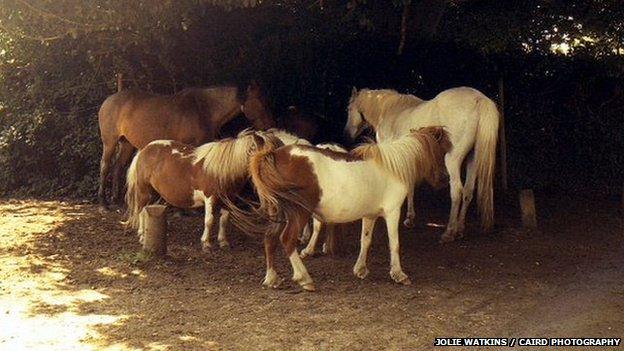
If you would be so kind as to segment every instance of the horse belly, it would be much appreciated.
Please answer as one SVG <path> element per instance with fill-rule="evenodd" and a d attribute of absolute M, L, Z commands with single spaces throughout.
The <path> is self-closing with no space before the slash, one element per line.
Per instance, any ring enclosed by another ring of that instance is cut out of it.
<path fill-rule="evenodd" d="M 373 168 L 367 170 L 355 163 L 349 163 L 333 170 L 317 171 L 321 196 L 315 212 L 322 216 L 327 222 L 342 223 L 354 221 L 366 216 L 378 216 L 383 210 L 381 202 L 387 184 L 377 173 Z"/>

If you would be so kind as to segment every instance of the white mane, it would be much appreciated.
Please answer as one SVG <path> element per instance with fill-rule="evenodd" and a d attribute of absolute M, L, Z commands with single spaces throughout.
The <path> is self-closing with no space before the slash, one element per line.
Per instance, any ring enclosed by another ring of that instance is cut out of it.
<path fill-rule="evenodd" d="M 416 131 L 394 140 L 378 143 L 365 144 L 358 147 L 351 152 L 364 159 L 371 159 L 375 161 L 392 175 L 396 177 L 405 184 L 413 184 L 434 173 L 442 166 L 441 162 L 446 151 L 440 145 L 430 131 Z"/>
<path fill-rule="evenodd" d="M 388 89 L 371 90 L 369 89 L 362 89 L 352 99 L 350 105 L 354 105 L 367 121 L 375 128 L 379 125 L 384 117 L 389 116 L 395 116 L 407 109 L 415 107 L 422 103 L 423 100 L 411 94 L 401 94 L 394 90 Z"/>
<path fill-rule="evenodd" d="M 328 149 L 335 152 L 345 153 L 349 152 L 346 149 L 339 145 L 335 143 L 322 143 L 316 145 L 317 148 L 326 149 Z"/>
<path fill-rule="evenodd" d="M 273 128 L 266 131 L 281 140 L 284 145 L 291 145 L 295 144 L 300 145 L 313 145 L 307 140 L 299 137 L 284 130 Z"/>
<path fill-rule="evenodd" d="M 248 164 L 250 154 L 255 146 L 254 134 L 251 134 L 247 131 L 243 131 L 234 139 L 226 139 L 205 144 L 197 147 L 193 153 L 194 159 L 193 163 L 196 164 L 202 161 L 202 168 L 206 174 L 215 178 L 222 184 L 229 184 L 238 180 L 244 177 L 248 174 Z"/>

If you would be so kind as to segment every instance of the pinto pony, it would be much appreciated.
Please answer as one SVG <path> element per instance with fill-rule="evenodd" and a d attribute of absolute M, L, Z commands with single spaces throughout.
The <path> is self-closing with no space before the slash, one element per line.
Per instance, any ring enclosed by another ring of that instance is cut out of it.
<path fill-rule="evenodd" d="M 465 217 L 477 182 L 477 200 L 483 229 L 489 230 L 493 223 L 493 183 L 499 122 L 499 113 L 495 103 L 479 91 L 466 87 L 444 90 L 433 99 L 426 101 L 412 95 L 400 94 L 393 90 L 354 90 L 349 103 L 347 123 L 344 130 L 348 137 L 354 138 L 369 125 L 375 130 L 377 142 L 382 142 L 399 138 L 409 133 L 411 129 L 432 126 L 443 126 L 448 133 L 452 147 L 445 156 L 444 161 L 449 176 L 450 192 L 452 203 L 447 228 L 441 239 L 442 243 L 462 236 L 465 228 Z M 409 227 L 414 226 L 413 187 L 409 189 L 407 217 L 403 224 Z M 466 182 L 462 184 L 461 167 L 466 157 Z"/>
<path fill-rule="evenodd" d="M 275 143 L 267 143 L 263 149 L 252 157 L 250 163 L 250 173 L 261 203 L 255 211 L 270 219 L 264 241 L 267 270 L 263 284 L 272 287 L 279 286 L 280 280 L 274 268 L 274 253 L 278 240 L 282 243 L 294 271 L 293 278 L 304 290 L 315 291 L 315 285 L 296 250 L 297 237 L 312 215 L 323 222 L 332 223 L 346 223 L 363 218 L 360 253 L 353 271 L 358 278 L 365 278 L 369 272 L 366 266 L 367 255 L 371 242 L 374 223 L 378 217 L 385 217 L 390 245 L 391 261 L 390 277 L 398 283 L 409 284 L 410 280 L 403 271 L 400 264 L 398 226 L 401 206 L 411 185 L 427 177 L 434 177 L 438 172 L 444 154 L 449 146 L 446 135 L 442 128 L 432 127 L 410 133 L 399 139 L 384 143 L 363 145 L 346 154 L 309 146 L 293 145 L 274 148 Z M 235 210 L 234 220 L 245 230 L 253 231 L 259 228 L 248 223 L 257 223 L 254 218 Z"/>
<path fill-rule="evenodd" d="M 234 139 L 229 139 L 208 143 L 196 148 L 176 141 L 168 140 L 153 141 L 136 154 L 127 172 L 127 219 L 126 224 L 141 233 L 139 215 L 143 208 L 151 202 L 152 196 L 156 193 L 171 205 L 182 208 L 205 207 L 205 227 L 201 240 L 203 249 L 210 248 L 210 230 L 214 220 L 213 210 L 219 205 L 216 194 L 235 194 L 243 187 L 248 178 L 248 166 L 250 155 L 264 145 L 264 138 L 259 136 L 259 132 L 243 131 Z M 229 213 L 222 208 L 219 223 L 218 241 L 221 248 L 229 246 L 225 231 Z"/>
<path fill-rule="evenodd" d="M 303 237 L 309 239 L 306 247 L 300 251 L 300 258 L 305 258 L 314 255 L 320 232 L 323 228 L 323 224 L 318 218 L 313 218 L 313 223 L 311 233 L 310 232 L 309 223 L 304 229 Z M 324 143 L 320 144 L 317 144 L 316 147 L 322 149 L 328 149 L 335 152 L 340 153 L 346 154 L 349 152 L 341 146 L 337 144 L 333 143 Z M 335 228 L 333 223 L 325 223 L 327 229 L 327 233 L 333 233 Z M 326 249 L 323 249 L 324 254 Z"/>
<path fill-rule="evenodd" d="M 100 164 L 100 183 L 98 193 L 99 203 L 105 208 L 107 204 L 105 193 L 109 171 L 117 148 L 119 149 L 119 156 L 114 164 L 112 197 L 114 201 L 119 194 L 122 171 L 136 149 L 141 149 L 154 140 L 168 139 L 196 146 L 214 140 L 220 128 L 242 111 L 256 129 L 262 130 L 274 127 L 275 123 L 268 107 L 268 103 L 259 86 L 253 82 L 244 92 L 233 86 L 224 86 L 201 89 L 197 88 L 186 89 L 174 95 L 157 95 L 141 91 L 125 90 L 109 96 L 102 105 L 98 114 L 100 133 L 103 145 L 103 152 Z"/>

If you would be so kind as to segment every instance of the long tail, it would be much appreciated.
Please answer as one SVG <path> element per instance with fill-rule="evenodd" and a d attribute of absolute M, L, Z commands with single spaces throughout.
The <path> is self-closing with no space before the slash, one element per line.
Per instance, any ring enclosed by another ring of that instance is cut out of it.
<path fill-rule="evenodd" d="M 487 98 L 482 98 L 477 103 L 477 107 L 479 115 L 479 121 L 475 146 L 475 154 L 477 170 L 478 191 L 477 198 L 478 207 L 481 214 L 481 223 L 484 230 L 490 230 L 494 221 L 493 190 L 493 180 L 495 171 L 496 155 L 496 148 L 498 136 L 499 120 L 499 113 L 496 104 L 491 100 Z"/>
<path fill-rule="evenodd" d="M 288 220 L 304 210 L 309 212 L 309 207 L 297 191 L 297 186 L 286 180 L 280 173 L 275 164 L 275 145 L 267 144 L 264 148 L 251 157 L 249 167 L 250 175 L 260 202 L 255 206 L 251 201 L 245 201 L 251 206 L 251 210 L 242 210 L 234 205 L 229 199 L 221 197 L 230 209 L 234 224 L 246 233 L 272 235 L 279 234 Z"/>
<path fill-rule="evenodd" d="M 127 206 L 126 215 L 126 220 L 122 223 L 126 226 L 137 230 L 139 226 L 139 214 L 141 210 L 139 202 L 138 171 L 138 160 L 141 153 L 139 150 L 134 157 L 127 171 L 127 189 L 125 197 Z"/>
<path fill-rule="evenodd" d="M 274 168 L 273 153 L 278 146 L 272 143 L 266 143 L 258 152 L 251 156 L 249 164 L 249 170 L 255 190 L 260 200 L 260 204 L 248 199 L 241 199 L 249 209 L 244 209 L 240 207 L 230 198 L 228 193 L 222 192 L 217 194 L 230 211 L 232 223 L 245 233 L 253 235 L 263 235 L 269 232 L 275 231 L 277 227 L 281 226 L 279 223 L 283 217 L 283 213 L 278 213 L 279 206 L 274 206 L 277 202 L 271 194 L 273 193 L 269 187 L 263 179 L 263 170 L 270 168 Z M 267 205 L 268 200 L 273 205 Z M 271 211 L 267 210 L 270 207 L 274 209 Z"/>

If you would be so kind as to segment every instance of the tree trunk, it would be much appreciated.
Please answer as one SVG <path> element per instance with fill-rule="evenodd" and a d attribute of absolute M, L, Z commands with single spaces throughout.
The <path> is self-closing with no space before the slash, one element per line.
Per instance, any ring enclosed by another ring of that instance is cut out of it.
<path fill-rule="evenodd" d="M 403 53 L 407 44 L 414 38 L 422 38 L 429 39 L 433 37 L 436 33 L 449 1 L 449 0 L 413 0 L 409 1 L 403 1 L 404 5 L 402 15 L 399 46 L 397 51 L 399 55 Z"/>
<path fill-rule="evenodd" d="M 117 73 L 116 76 L 117 88 L 117 92 L 121 92 L 123 88 L 123 74 L 121 73 Z"/>
<path fill-rule="evenodd" d="M 501 180 L 501 188 L 504 194 L 508 189 L 507 149 L 506 140 L 505 115 L 504 80 L 502 74 L 498 81 L 499 99 L 499 113 L 500 117 L 499 134 L 499 165 Z"/>
<path fill-rule="evenodd" d="M 167 229 L 166 206 L 162 205 L 151 205 L 146 207 L 141 211 L 139 221 L 140 242 L 142 243 L 142 250 L 149 255 L 159 257 L 165 256 L 167 252 Z"/>
<path fill-rule="evenodd" d="M 398 49 L 397 54 L 400 55 L 402 54 L 405 46 L 405 43 L 407 39 L 407 30 L 409 14 L 410 10 L 410 6 L 409 4 L 405 4 L 403 8 L 400 32 L 400 40 Z"/>
<path fill-rule="evenodd" d="M 534 194 L 532 189 L 525 189 L 520 191 L 519 198 L 522 220 L 523 227 L 530 229 L 536 229 L 537 227 L 536 211 L 535 204 Z"/>

